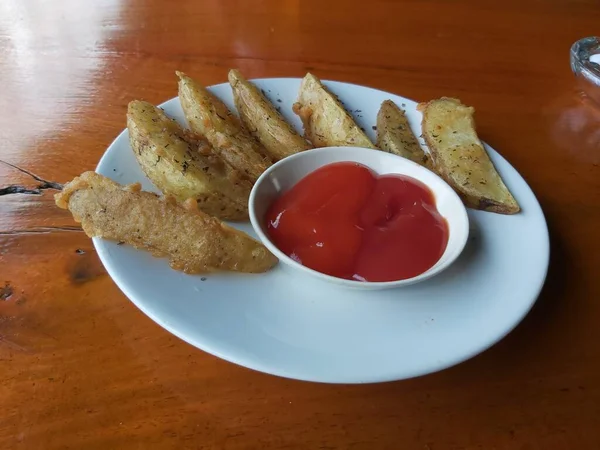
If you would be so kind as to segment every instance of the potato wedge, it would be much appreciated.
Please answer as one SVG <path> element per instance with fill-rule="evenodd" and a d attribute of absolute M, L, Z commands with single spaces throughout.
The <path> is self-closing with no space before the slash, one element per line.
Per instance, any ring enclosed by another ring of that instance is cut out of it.
<path fill-rule="evenodd" d="M 397 106 L 392 100 L 387 100 L 382 103 L 377 116 L 377 139 L 376 146 L 380 149 L 411 160 L 421 165 L 428 167 L 428 157 L 421 147 L 417 139 L 411 129 L 404 111 Z"/>
<path fill-rule="evenodd" d="M 229 71 L 228 77 L 232 90 L 235 104 L 241 119 L 245 126 L 266 150 L 268 155 L 274 162 L 299 152 L 313 147 L 285 120 L 283 116 L 261 92 L 255 85 L 245 79 L 238 70 L 233 69 Z"/>
<path fill-rule="evenodd" d="M 255 273 L 267 271 L 279 261 L 262 244 L 243 233 L 198 210 L 195 201 L 191 199 L 182 204 L 170 197 L 162 198 L 153 193 L 141 192 L 139 183 L 127 187 L 94 172 L 86 172 L 66 184 L 62 192 L 55 195 L 56 204 L 61 208 L 70 210 L 75 220 L 81 224 L 88 237 L 96 237 L 123 242 L 138 248 L 147 250 L 157 257 L 168 256 L 172 268 L 189 273 L 198 273 L 224 270 Z"/>
<path fill-rule="evenodd" d="M 458 99 L 444 98 L 419 104 L 418 108 L 423 114 L 422 125 L 423 135 L 428 145 L 435 169 L 456 191 L 463 199 L 468 207 L 504 214 L 513 214 L 520 211 L 520 207 L 504 183 L 494 166 L 477 135 L 473 118 L 474 108 L 465 106 Z"/>
<path fill-rule="evenodd" d="M 180 201 L 192 198 L 197 200 L 200 208 L 206 213 L 224 220 L 245 220 L 248 216 L 247 202 L 251 188 L 251 183 L 214 153 L 211 146 L 204 138 L 197 136 L 182 128 L 174 121 L 166 116 L 162 110 L 149 103 L 141 101 L 131 101 L 128 107 L 127 120 L 131 147 L 140 166 L 148 178 L 164 193 L 173 196 Z"/>
<path fill-rule="evenodd" d="M 354 146 L 370 148 L 376 148 L 373 144 L 342 105 L 336 96 L 329 92 L 317 77 L 308 72 L 302 81 L 297 102 L 293 105 L 293 110 L 301 119 L 304 125 L 304 135 L 315 147 L 336 146 Z"/>
<path fill-rule="evenodd" d="M 206 137 L 220 157 L 246 176 L 253 182 L 262 174 L 271 163 L 266 155 L 266 151 L 243 125 L 238 117 L 231 112 L 223 102 L 205 88 L 183 73 L 176 72 L 179 78 L 179 98 L 186 118 L 192 130 Z"/>

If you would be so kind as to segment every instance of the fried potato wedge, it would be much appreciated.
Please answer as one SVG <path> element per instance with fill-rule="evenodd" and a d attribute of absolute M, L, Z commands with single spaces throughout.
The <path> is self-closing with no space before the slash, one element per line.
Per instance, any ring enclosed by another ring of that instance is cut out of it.
<path fill-rule="evenodd" d="M 467 207 L 504 214 L 513 214 L 520 211 L 520 207 L 504 183 L 494 166 L 477 135 L 473 118 L 474 108 L 465 106 L 458 99 L 444 98 L 419 104 L 418 108 L 423 114 L 422 125 L 423 135 L 428 145 L 435 169 L 456 191 L 463 199 Z"/>
<path fill-rule="evenodd" d="M 149 103 L 141 101 L 131 101 L 128 107 L 127 120 L 131 147 L 140 166 L 149 179 L 165 194 L 174 196 L 179 202 L 190 198 L 197 199 L 200 208 L 207 213 L 224 220 L 243 220 L 248 218 L 248 199 L 252 184 L 228 164 L 220 159 L 206 140 L 185 130 L 174 121 L 166 116 L 162 110 Z"/>
<path fill-rule="evenodd" d="M 411 129 L 404 111 L 397 106 L 392 100 L 387 100 L 382 103 L 377 116 L 377 139 L 376 146 L 380 149 L 411 160 L 421 165 L 428 167 L 428 157 L 421 147 L 417 139 Z"/>
<path fill-rule="evenodd" d="M 253 182 L 262 174 L 271 163 L 266 155 L 266 151 L 244 126 L 238 117 L 232 113 L 222 101 L 205 88 L 182 72 L 176 72 L 179 78 L 179 98 L 186 118 L 192 130 L 206 137 L 220 157 L 246 176 Z"/>
<path fill-rule="evenodd" d="M 293 106 L 293 110 L 303 121 L 305 137 L 316 147 L 335 146 L 354 146 L 370 148 L 376 148 L 373 144 L 352 118 L 335 95 L 328 91 L 317 77 L 309 73 L 302 80 L 297 102 Z"/>
<path fill-rule="evenodd" d="M 70 210 L 75 220 L 81 223 L 87 236 L 119 241 L 150 252 L 157 257 L 168 257 L 172 268 L 189 273 L 199 273 L 217 271 L 233 271 L 254 273 L 265 272 L 274 266 L 278 260 L 260 243 L 243 233 L 198 210 L 193 199 L 181 204 L 171 197 L 162 198 L 152 193 L 140 191 L 140 184 L 122 186 L 108 178 L 93 172 L 85 172 L 64 186 L 63 191 L 55 195 L 56 206 Z"/>
<path fill-rule="evenodd" d="M 232 89 L 235 105 L 242 121 L 246 127 L 263 146 L 266 150 L 268 155 L 274 162 L 296 153 L 312 148 L 310 144 L 286 121 L 282 115 L 254 84 L 246 80 L 238 70 L 232 69 L 229 73 L 228 78 Z"/>

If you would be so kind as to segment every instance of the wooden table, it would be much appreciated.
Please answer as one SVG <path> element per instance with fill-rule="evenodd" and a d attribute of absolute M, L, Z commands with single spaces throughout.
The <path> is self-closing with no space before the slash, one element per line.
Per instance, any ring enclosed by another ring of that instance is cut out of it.
<path fill-rule="evenodd" d="M 600 10 L 597 0 L 411 1 L 354 1 L 272 0 L 263 2 L 127 0 L 80 1 L 2 0 L 0 10 L 0 449 L 20 449 L 273 448 L 300 449 L 600 449 L 600 148 L 600 115 L 577 98 L 568 59 L 570 45 L 578 39 L 599 32 Z M 520 171 L 536 192 L 546 214 L 552 238 L 552 259 L 547 283 L 535 308 L 516 330 L 489 351 L 454 368 L 422 378 L 379 385 L 345 386 L 312 384 L 273 377 L 230 364 L 187 345 L 153 323 L 125 298 L 103 269 L 91 243 L 67 212 L 54 207 L 55 187 L 94 167 L 111 141 L 124 127 L 127 102 L 139 98 L 158 103 L 176 95 L 175 69 L 185 70 L 208 84 L 224 82 L 229 67 L 239 67 L 248 77 L 301 76 L 309 69 L 321 77 L 368 85 L 422 101 L 447 94 L 476 106 L 480 134 Z"/>

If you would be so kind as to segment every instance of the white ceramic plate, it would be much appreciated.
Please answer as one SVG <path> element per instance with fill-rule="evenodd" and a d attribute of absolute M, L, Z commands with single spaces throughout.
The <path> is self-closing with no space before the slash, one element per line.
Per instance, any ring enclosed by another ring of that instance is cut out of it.
<path fill-rule="evenodd" d="M 390 290 L 366 292 L 346 289 L 301 276 L 279 267 L 263 275 L 215 274 L 204 276 L 183 274 L 170 269 L 165 259 L 157 259 L 142 251 L 94 238 L 96 249 L 109 274 L 129 299 L 158 324 L 190 344 L 224 359 L 257 370 L 289 378 L 334 383 L 361 383 L 399 380 L 438 371 L 471 358 L 500 340 L 520 322 L 533 305 L 545 280 L 549 259 L 549 243 L 547 227 L 541 208 L 530 188 L 514 168 L 489 146 L 490 156 L 522 208 L 520 215 L 508 216 L 469 210 L 470 236 L 466 248 L 456 262 L 440 275 L 418 284 Z M 374 138 L 373 127 L 380 102 L 390 98 L 405 108 L 413 130 L 420 136 L 420 115 L 413 101 L 375 89 L 337 82 L 324 82 L 341 99 L 370 137 Z M 130 148 L 126 129 L 113 142 L 99 163 L 97 171 L 121 183 L 141 182 L 144 189 L 157 191 L 140 170 Z M 299 130 L 300 122 L 290 109 L 299 89 L 300 79 L 264 79 L 255 81 Z M 161 105 L 168 114 L 185 124 L 180 104 L 176 98 Z M 232 97 L 228 83 L 209 88 L 233 109 Z M 238 227 L 254 235 L 249 223 Z"/>

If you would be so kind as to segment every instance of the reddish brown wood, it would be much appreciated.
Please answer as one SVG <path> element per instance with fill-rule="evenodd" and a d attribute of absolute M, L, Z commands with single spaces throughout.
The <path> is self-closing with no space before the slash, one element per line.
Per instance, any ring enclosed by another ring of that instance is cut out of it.
<path fill-rule="evenodd" d="M 7 194 L 0 197 L 0 449 L 266 448 L 443 449 L 600 449 L 600 284 L 597 272 L 600 265 L 600 116 L 577 98 L 568 63 L 568 47 L 579 38 L 599 32 L 600 8 L 596 0 L 412 1 L 326 1 L 116 0 L 79 1 L 3 0 L 0 9 L 0 188 L 19 186 L 33 191 L 41 183 L 20 168 L 48 181 L 64 182 L 85 170 L 93 169 L 109 143 L 124 128 L 126 103 L 135 97 L 158 103 L 176 95 L 175 69 L 183 70 L 210 84 L 225 81 L 227 68 L 239 67 L 247 77 L 301 76 L 309 69 L 323 78 L 360 83 L 422 100 L 444 95 L 457 96 L 476 107 L 480 133 L 526 177 L 542 203 L 552 235 L 552 259 L 548 281 L 536 308 L 510 336 L 487 352 L 455 368 L 414 380 L 371 386 L 329 386 L 275 378 L 226 363 L 180 342 L 145 317 L 120 293 L 101 266 L 91 244 L 66 213 L 53 207 L 52 188 L 37 194 Z"/>

